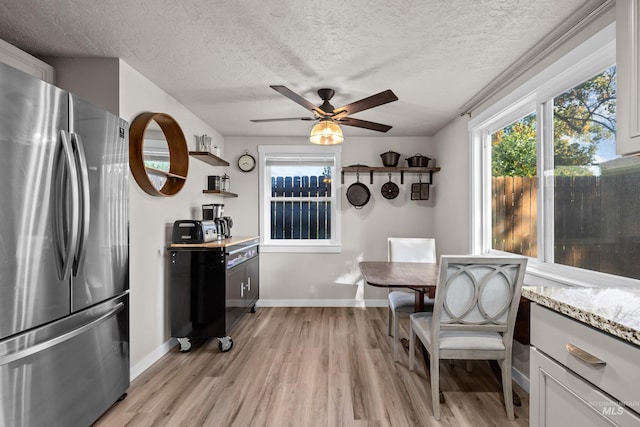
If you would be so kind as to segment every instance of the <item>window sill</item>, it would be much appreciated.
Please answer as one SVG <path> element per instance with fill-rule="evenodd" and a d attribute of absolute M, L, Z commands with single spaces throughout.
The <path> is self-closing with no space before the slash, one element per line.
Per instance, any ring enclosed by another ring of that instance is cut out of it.
<path fill-rule="evenodd" d="M 310 245 L 272 245 L 265 243 L 261 243 L 260 250 L 263 253 L 341 253 L 342 245 L 316 245 L 318 246 Z"/>
<path fill-rule="evenodd" d="M 562 265 L 545 263 L 533 258 L 529 258 L 524 284 L 526 286 L 550 286 L 593 287 L 640 287 L 640 280 L 594 271 Z M 489 255 L 504 255 L 507 253 L 496 251 L 492 251 Z"/>

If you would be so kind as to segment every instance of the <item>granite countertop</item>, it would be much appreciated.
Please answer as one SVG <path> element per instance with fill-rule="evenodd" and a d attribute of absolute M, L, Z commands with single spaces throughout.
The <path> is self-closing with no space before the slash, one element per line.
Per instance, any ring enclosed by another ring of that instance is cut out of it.
<path fill-rule="evenodd" d="M 249 242 L 253 240 L 258 240 L 260 236 L 232 236 L 230 238 L 203 243 L 189 243 L 183 244 L 171 243 L 168 248 L 223 248 L 231 246 L 238 244 Z"/>
<path fill-rule="evenodd" d="M 640 346 L 640 288 L 622 287 L 545 287 L 523 286 L 522 291 L 522 296 L 542 306 L 546 307 L 634 344 Z"/>

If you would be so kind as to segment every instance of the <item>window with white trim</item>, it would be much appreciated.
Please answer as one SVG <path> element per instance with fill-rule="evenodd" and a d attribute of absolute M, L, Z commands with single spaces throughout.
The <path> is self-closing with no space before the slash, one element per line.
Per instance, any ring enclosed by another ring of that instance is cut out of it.
<path fill-rule="evenodd" d="M 640 206 L 640 159 L 636 157 L 619 157 L 615 149 L 616 107 L 615 96 L 616 90 L 615 43 L 594 46 L 593 55 L 579 57 L 579 62 L 552 73 L 550 78 L 531 80 L 539 82 L 536 86 L 526 85 L 520 98 L 513 98 L 506 107 L 496 108 L 496 114 L 470 124 L 474 167 L 473 221 L 474 251 L 478 253 L 507 252 L 531 257 L 534 272 L 554 280 L 579 283 L 627 283 L 629 279 L 640 279 L 640 267 L 636 260 L 640 254 L 640 222 L 636 219 Z"/>
<path fill-rule="evenodd" d="M 339 252 L 341 243 L 339 196 L 339 189 L 334 179 L 340 164 L 341 147 L 270 145 L 259 146 L 260 188 L 260 231 L 262 250 L 266 252 Z"/>

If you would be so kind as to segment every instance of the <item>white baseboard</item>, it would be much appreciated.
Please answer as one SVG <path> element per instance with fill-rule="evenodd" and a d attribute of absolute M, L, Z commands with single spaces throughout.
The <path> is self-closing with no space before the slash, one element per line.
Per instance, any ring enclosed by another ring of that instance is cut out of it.
<path fill-rule="evenodd" d="M 166 342 L 147 355 L 140 361 L 130 368 L 130 380 L 132 381 L 141 374 L 163 356 L 171 350 L 177 343 L 176 338 L 171 338 Z"/>
<path fill-rule="evenodd" d="M 300 299 L 301 300 L 283 299 L 261 299 L 255 304 L 259 307 L 387 307 L 387 300 L 362 300 L 340 299 L 312 300 Z"/>
<path fill-rule="evenodd" d="M 530 385 L 529 378 L 522 373 L 516 369 L 512 367 L 512 380 L 528 393 L 529 393 L 529 389 Z"/>

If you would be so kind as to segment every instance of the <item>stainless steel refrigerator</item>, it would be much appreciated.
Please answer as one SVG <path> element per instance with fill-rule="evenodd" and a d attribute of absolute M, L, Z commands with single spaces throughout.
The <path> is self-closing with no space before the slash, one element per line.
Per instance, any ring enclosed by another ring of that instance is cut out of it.
<path fill-rule="evenodd" d="M 0 426 L 89 426 L 125 393 L 129 385 L 128 181 L 128 125 L 125 121 L 66 92 L 6 65 L 0 63 Z"/>

